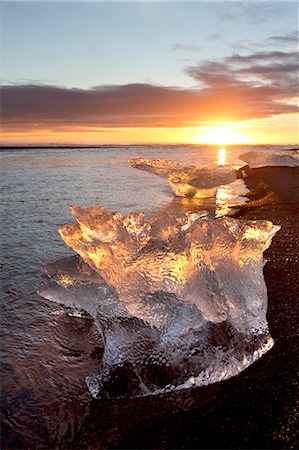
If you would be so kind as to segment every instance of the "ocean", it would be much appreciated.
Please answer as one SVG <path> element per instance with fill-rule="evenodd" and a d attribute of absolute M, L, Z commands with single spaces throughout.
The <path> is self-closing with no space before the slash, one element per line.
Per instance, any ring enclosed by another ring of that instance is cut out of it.
<path fill-rule="evenodd" d="M 95 405 L 86 387 L 85 377 L 99 368 L 98 332 L 91 320 L 79 317 L 40 297 L 37 292 L 44 278 L 46 265 L 75 254 L 60 238 L 57 229 L 72 220 L 68 205 L 75 204 L 84 207 L 99 204 L 109 210 L 117 210 L 124 214 L 137 210 L 150 211 L 168 208 L 169 212 L 186 206 L 175 197 L 165 180 L 151 174 L 134 169 L 128 165 L 128 159 L 137 156 L 153 159 L 162 158 L 197 166 L 205 164 L 230 164 L 236 169 L 246 164 L 237 157 L 242 153 L 258 149 L 267 150 L 292 148 L 292 146 L 239 146 L 224 148 L 192 145 L 180 146 L 105 146 L 81 148 L 5 148 L 0 151 L 1 167 L 1 268 L 2 272 L 1 293 L 1 375 L 2 379 L 1 402 L 1 413 L 3 441 L 2 448 L 94 448 L 94 441 L 98 442 L 99 448 L 117 444 L 119 437 L 130 424 L 127 407 L 123 401 L 106 404 Z M 173 403 L 165 405 L 163 398 L 147 400 L 152 409 L 171 408 Z M 211 209 L 211 203 L 204 201 L 197 203 L 197 208 Z M 138 400 L 139 406 L 132 403 L 130 411 L 145 407 L 144 400 Z M 177 399 L 175 409 L 181 403 Z M 186 410 L 186 396 L 183 401 Z"/>

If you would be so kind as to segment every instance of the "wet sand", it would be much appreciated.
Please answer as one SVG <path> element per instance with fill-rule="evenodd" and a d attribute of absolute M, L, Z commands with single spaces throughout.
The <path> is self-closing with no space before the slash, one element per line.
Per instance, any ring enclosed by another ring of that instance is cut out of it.
<path fill-rule="evenodd" d="M 137 404 L 127 424 L 127 428 L 120 430 L 115 423 L 117 440 L 108 448 L 127 449 L 131 448 L 176 449 L 180 448 L 199 449 L 234 449 L 238 448 L 267 449 L 297 448 L 296 436 L 298 413 L 296 406 L 298 395 L 298 379 L 296 375 L 298 347 L 296 336 L 298 320 L 298 254 L 299 232 L 299 168 L 277 167 L 266 168 L 248 169 L 246 183 L 251 191 L 250 195 L 252 202 L 242 208 L 236 215 L 239 219 L 267 219 L 282 227 L 275 237 L 270 247 L 265 254 L 267 261 L 264 272 L 268 290 L 268 320 L 271 334 L 275 341 L 274 347 L 258 361 L 238 376 L 224 382 L 175 396 L 166 398 L 160 414 L 157 410 L 159 400 L 154 408 L 150 399 L 147 409 Z M 173 412 L 166 406 L 168 402 L 173 403 Z"/>

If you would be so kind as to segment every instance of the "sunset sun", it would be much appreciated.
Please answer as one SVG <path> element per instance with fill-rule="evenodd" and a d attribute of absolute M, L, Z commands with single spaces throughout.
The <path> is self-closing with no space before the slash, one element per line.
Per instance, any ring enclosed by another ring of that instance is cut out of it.
<path fill-rule="evenodd" d="M 194 141 L 197 143 L 202 143 L 214 145 L 225 145 L 242 144 L 249 143 L 249 138 L 244 133 L 239 132 L 237 128 L 231 125 L 218 125 L 216 126 L 211 126 L 207 127 L 199 134 L 195 137 Z"/>

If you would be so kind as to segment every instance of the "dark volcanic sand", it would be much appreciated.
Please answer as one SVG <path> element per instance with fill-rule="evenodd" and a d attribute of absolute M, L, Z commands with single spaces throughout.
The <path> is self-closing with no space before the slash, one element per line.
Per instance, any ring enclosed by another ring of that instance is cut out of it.
<path fill-rule="evenodd" d="M 296 376 L 297 362 L 297 342 L 296 335 L 298 320 L 298 286 L 299 200 L 299 168 L 277 167 L 266 168 L 249 169 L 246 183 L 253 192 L 252 199 L 256 199 L 262 194 L 270 193 L 264 201 L 256 201 L 243 208 L 236 216 L 241 219 L 267 219 L 282 227 L 275 237 L 270 247 L 265 254 L 267 261 L 264 271 L 268 290 L 268 320 L 271 334 L 275 341 L 274 347 L 258 361 L 238 376 L 216 385 L 195 389 L 191 393 L 180 394 L 177 401 L 190 403 L 190 410 L 182 412 L 165 412 L 148 418 L 146 409 L 135 412 L 136 425 L 131 424 L 135 420 L 133 414 L 123 437 L 113 448 L 147 448 L 160 449 L 164 448 L 223 449 L 248 448 L 257 449 L 297 448 L 296 436 L 298 413 L 298 380 Z M 175 395 L 173 401 L 175 405 Z"/>

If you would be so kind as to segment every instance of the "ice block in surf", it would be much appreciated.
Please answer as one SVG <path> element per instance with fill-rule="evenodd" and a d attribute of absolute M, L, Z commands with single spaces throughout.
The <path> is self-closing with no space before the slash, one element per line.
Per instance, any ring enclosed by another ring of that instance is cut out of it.
<path fill-rule="evenodd" d="M 176 196 L 181 197 L 185 197 L 206 198 L 215 196 L 218 187 L 232 182 L 238 178 L 237 171 L 228 166 L 206 165 L 199 167 L 186 167 L 178 163 L 163 159 L 151 160 L 140 158 L 134 158 L 129 160 L 129 164 L 133 167 L 152 173 L 164 178 L 168 181 Z"/>
<path fill-rule="evenodd" d="M 267 305 L 267 292 L 263 274 L 263 253 L 279 228 L 268 221 L 240 221 L 232 218 L 210 219 L 204 211 L 170 216 L 162 211 L 147 220 L 140 211 L 123 216 L 118 212 L 107 211 L 99 206 L 84 208 L 73 206 L 72 210 L 76 221 L 59 229 L 61 236 L 113 289 L 106 290 L 88 282 L 82 287 L 82 281 L 58 286 L 59 296 L 52 285 L 51 293 L 44 288 L 43 296 L 62 303 L 65 295 L 66 304 L 87 310 L 86 301 L 96 291 L 96 299 L 92 303 L 92 315 L 103 335 L 104 351 L 100 372 L 86 380 L 93 397 L 144 395 L 208 384 L 228 378 L 240 372 L 271 348 L 273 341 L 269 333 L 266 317 Z"/>

